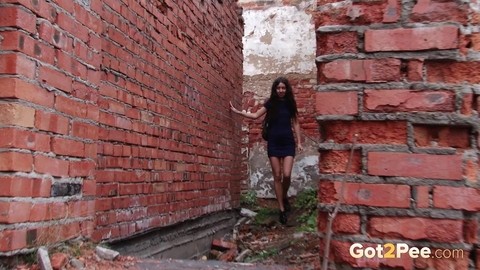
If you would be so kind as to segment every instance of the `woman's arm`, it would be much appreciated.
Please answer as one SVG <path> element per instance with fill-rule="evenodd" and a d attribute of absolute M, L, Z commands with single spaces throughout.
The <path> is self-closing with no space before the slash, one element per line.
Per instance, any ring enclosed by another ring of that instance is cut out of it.
<path fill-rule="evenodd" d="M 237 114 L 239 114 L 247 118 L 254 119 L 256 119 L 266 113 L 266 108 L 263 106 L 254 113 L 250 113 L 245 111 L 240 111 L 233 106 L 231 102 L 230 103 L 230 107 L 233 112 Z"/>
<path fill-rule="evenodd" d="M 294 118 L 293 121 L 294 130 L 297 140 L 297 146 L 300 151 L 304 150 L 303 149 L 301 138 L 300 130 L 300 126 L 299 122 L 297 118 Z"/>

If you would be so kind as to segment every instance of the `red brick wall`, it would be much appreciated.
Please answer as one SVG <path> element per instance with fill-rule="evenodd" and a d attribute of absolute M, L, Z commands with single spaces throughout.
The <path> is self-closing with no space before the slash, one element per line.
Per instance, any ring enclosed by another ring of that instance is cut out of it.
<path fill-rule="evenodd" d="M 334 223 L 330 262 L 370 268 L 390 267 L 398 269 L 441 269 L 447 265 L 452 269 L 468 269 L 469 257 L 473 259 L 472 253 L 478 253 L 479 239 L 480 181 L 479 158 L 479 90 L 474 86 L 480 82 L 478 55 L 479 51 L 478 32 L 479 14 L 472 4 L 449 1 L 385 1 L 355 1 L 349 4 L 331 4 L 340 1 L 319 1 L 316 14 L 318 82 L 315 107 L 320 127 L 321 138 L 319 167 L 321 175 L 319 194 L 320 206 L 319 230 L 326 233 L 328 216 L 341 196 L 341 186 L 344 181 L 344 202 Z M 350 245 L 356 242 L 369 246 L 391 242 L 405 242 L 411 246 L 447 249 L 463 249 L 463 258 L 445 258 L 415 259 L 405 256 L 399 259 L 356 259 L 349 255 Z M 345 175 L 350 146 L 356 133 L 358 138 L 349 173 Z"/>
<path fill-rule="evenodd" d="M 236 5 L 227 1 L 50 1 L 4 0 L 0 5 L 0 136 L 0 179 L 2 187 L 0 194 L 0 253 L 4 254 L 83 235 L 98 240 L 122 238 L 155 228 L 238 206 L 239 202 L 239 182 L 243 177 L 235 165 L 240 159 L 239 124 L 234 124 L 226 101 L 240 98 L 242 78 L 241 31 Z"/>

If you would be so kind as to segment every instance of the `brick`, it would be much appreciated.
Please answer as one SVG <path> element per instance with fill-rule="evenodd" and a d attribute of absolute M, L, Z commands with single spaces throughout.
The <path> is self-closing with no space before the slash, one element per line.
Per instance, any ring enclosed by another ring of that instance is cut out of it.
<path fill-rule="evenodd" d="M 57 0 L 54 2 L 58 4 L 58 6 L 59 6 L 67 12 L 71 14 L 73 14 L 75 11 L 75 3 L 74 1 L 64 0 Z"/>
<path fill-rule="evenodd" d="M 0 131 L 0 148 L 17 148 L 34 150 L 46 152 L 50 151 L 50 139 L 49 135 L 41 134 L 25 130 L 22 130 L 14 128 L 2 128 Z"/>
<path fill-rule="evenodd" d="M 15 152 L 0 152 L 0 171 L 16 171 L 29 172 L 32 170 L 33 164 L 33 158 L 30 154 Z"/>
<path fill-rule="evenodd" d="M 90 33 L 89 35 L 89 39 L 87 43 L 87 45 L 92 51 L 97 52 L 101 51 L 102 49 L 102 40 L 98 35 L 94 33 Z M 104 64 L 108 61 L 102 60 L 98 60 L 101 61 L 103 65 Z M 94 66 L 97 67 L 99 66 Z"/>
<path fill-rule="evenodd" d="M 103 25 L 101 19 L 93 14 L 93 13 L 87 10 L 82 6 L 77 4 L 75 4 L 75 9 L 76 19 L 90 30 L 97 34 L 101 34 L 103 29 Z"/>
<path fill-rule="evenodd" d="M 389 23 L 398 22 L 398 21 L 400 18 L 400 14 L 401 12 L 399 2 L 396 0 L 388 0 L 387 5 L 384 9 L 384 13 L 383 22 L 385 23 Z"/>
<path fill-rule="evenodd" d="M 34 39 L 30 38 L 23 33 L 16 31 L 4 31 L 0 33 L 0 40 L 1 40 L 0 44 L 0 48 L 1 50 L 10 51 L 23 51 L 24 49 L 25 41 L 33 41 L 33 40 Z M 32 46 L 27 46 L 30 47 Z"/>
<path fill-rule="evenodd" d="M 37 204 L 33 204 L 31 210 L 29 220 L 30 222 L 34 222 L 45 221 L 49 220 L 49 204 L 47 203 L 35 203 Z"/>
<path fill-rule="evenodd" d="M 0 49 L 7 51 L 16 51 L 21 52 L 29 56 L 34 58 L 39 61 L 50 64 L 50 65 L 54 65 L 55 55 L 53 47 L 47 45 L 34 39 L 26 34 L 26 33 L 10 31 L 0 33 L 4 40 L 0 44 Z"/>
<path fill-rule="evenodd" d="M 409 62 L 408 60 L 407 73 L 407 77 L 409 81 L 423 81 L 423 60 L 410 60 Z"/>
<path fill-rule="evenodd" d="M 52 47 L 38 41 L 35 41 L 33 45 L 33 51 L 34 52 L 29 55 L 37 59 L 38 61 L 52 65 L 56 64 L 55 63 L 55 49 Z"/>
<path fill-rule="evenodd" d="M 375 1 L 377 2 L 358 3 L 358 2 L 347 5 L 335 5 L 320 11 L 314 13 L 314 23 L 316 28 L 320 26 L 333 25 L 368 25 L 385 22 L 391 22 L 397 18 L 400 14 L 399 7 L 393 4 L 392 1 Z M 340 2 L 336 1 L 324 0 L 320 5 L 330 2 Z M 335 17 L 331 15 L 335 13 Z"/>
<path fill-rule="evenodd" d="M 53 132 L 59 134 L 68 134 L 69 126 L 69 120 L 66 118 L 60 115 L 55 114 L 42 111 L 37 111 L 35 117 L 35 127 L 41 130 Z"/>
<path fill-rule="evenodd" d="M 64 253 L 57 252 L 51 255 L 51 264 L 53 269 L 63 269 L 65 268 L 69 261 L 69 257 L 68 255 Z"/>
<path fill-rule="evenodd" d="M 430 205 L 430 196 L 429 198 L 430 187 L 426 186 L 417 186 L 416 189 L 416 202 L 417 208 L 428 208 Z"/>
<path fill-rule="evenodd" d="M 52 137 L 52 151 L 58 155 L 61 155 L 79 157 L 83 157 L 85 154 L 84 143 L 82 142 L 72 140 L 63 138 L 56 137 Z"/>
<path fill-rule="evenodd" d="M 28 8 L 38 15 L 39 16 L 46 19 L 51 22 L 55 22 L 57 17 L 57 11 L 55 7 L 50 3 L 44 0 L 39 0 L 35 1 L 30 1 L 28 2 L 32 3 L 33 8 Z"/>
<path fill-rule="evenodd" d="M 345 173 L 350 154 L 350 151 L 322 151 L 320 155 L 319 168 L 321 173 Z M 362 169 L 361 160 L 361 156 L 359 151 L 354 151 L 354 152 L 348 173 L 359 174 L 361 173 L 361 167 Z"/>
<path fill-rule="evenodd" d="M 67 32 L 73 35 L 80 40 L 84 41 L 88 40 L 88 29 L 75 20 L 76 19 L 69 14 L 68 14 L 61 12 L 59 12 L 57 18 L 57 23 L 59 27 L 60 27 Z"/>
<path fill-rule="evenodd" d="M 47 0 L 37 0 L 33 1 L 27 0 L 3 0 L 4 3 L 9 3 L 20 4 L 35 14 L 40 17 L 48 20 L 51 22 L 55 21 L 56 13 L 56 11 L 54 7 L 50 4 L 45 1 Z"/>
<path fill-rule="evenodd" d="M 237 247 L 237 245 L 235 243 L 223 240 L 224 239 L 214 239 L 212 242 L 212 247 L 220 248 L 224 250 L 232 249 L 236 249 Z"/>
<path fill-rule="evenodd" d="M 12 98 L 24 100 L 47 107 L 52 107 L 54 100 L 53 94 L 35 85 L 29 83 L 17 78 L 0 78 L 0 98 Z"/>
<path fill-rule="evenodd" d="M 462 102 L 460 112 L 464 115 L 471 116 L 474 108 L 473 109 L 474 103 L 474 95 L 471 93 L 462 93 Z"/>
<path fill-rule="evenodd" d="M 425 62 L 427 78 L 428 82 L 455 83 L 476 83 L 480 82 L 480 73 L 476 71 L 480 70 L 480 61 L 460 62 L 447 61 L 437 62 L 433 61 Z"/>
<path fill-rule="evenodd" d="M 344 190 L 344 203 L 351 205 L 361 205 L 379 207 L 388 207 L 409 208 L 411 196 L 410 191 L 410 187 L 406 185 L 382 184 L 347 183 L 345 183 Z M 327 187 L 326 191 L 319 196 L 321 201 L 331 202 L 339 199 L 341 188 L 341 182 L 334 182 L 333 186 L 333 190 L 327 186 L 322 185 L 322 188 Z M 336 197 L 333 200 L 332 197 Z"/>
<path fill-rule="evenodd" d="M 97 90 L 80 82 L 74 81 L 73 86 L 72 95 L 77 98 L 83 100 L 90 101 L 96 104 L 98 101 L 99 95 Z"/>
<path fill-rule="evenodd" d="M 48 197 L 50 194 L 49 188 L 50 188 L 51 181 L 47 179 L 36 179 L 23 177 L 13 176 L 5 176 L 0 178 L 0 183 L 2 187 L 0 190 L 0 196 L 5 197 Z"/>
<path fill-rule="evenodd" d="M 402 121 L 390 121 L 386 122 L 374 121 L 323 121 L 320 122 L 321 136 L 321 140 L 327 142 L 332 142 L 340 144 L 352 143 L 356 133 L 357 135 L 357 143 L 364 144 L 398 144 L 402 145 L 407 143 L 407 124 Z"/>
<path fill-rule="evenodd" d="M 33 127 L 34 120 L 35 114 L 35 109 L 22 105 L 15 103 L 0 103 L 0 124 L 9 125 L 14 125 L 26 127 Z"/>
<path fill-rule="evenodd" d="M 372 175 L 385 176 L 391 176 L 425 178 L 432 178 L 450 180 L 462 180 L 462 160 L 460 155 L 439 155 L 417 154 L 386 152 L 368 152 L 368 173 Z"/>
<path fill-rule="evenodd" d="M 331 54 L 354 53 L 358 52 L 357 46 L 358 42 L 358 37 L 356 32 L 343 32 L 341 33 L 327 33 L 317 34 L 317 56 Z"/>
<path fill-rule="evenodd" d="M 87 108 L 86 104 L 77 100 L 74 100 L 68 97 L 62 96 L 56 96 L 55 103 L 55 108 L 59 111 L 75 117 L 85 118 L 87 114 Z"/>
<path fill-rule="evenodd" d="M 345 214 L 339 213 L 333 221 L 332 226 L 332 231 L 336 233 L 355 234 L 360 233 L 360 227 L 361 223 L 360 216 L 356 214 Z M 328 221 L 328 217 L 329 217 L 328 213 L 322 212 L 324 213 L 319 213 L 318 220 L 318 226 L 319 232 L 326 232 Z"/>
<path fill-rule="evenodd" d="M 20 223 L 28 221 L 29 219 L 31 207 L 31 203 L 27 202 L 16 202 L 0 201 L 0 223 L 8 223 L 6 224 Z"/>
<path fill-rule="evenodd" d="M 440 2 L 428 0 L 419 0 L 413 8 L 410 17 L 410 21 L 415 22 L 426 22 L 430 23 L 435 22 L 444 22 L 447 17 L 449 21 L 453 21 L 463 25 L 469 22 L 468 18 L 469 10 L 466 5 L 460 5 L 454 2 Z"/>
<path fill-rule="evenodd" d="M 5 230 L 0 231 L 0 252 L 4 252 L 21 249 L 27 247 L 27 230 L 23 229 L 12 230 L 7 229 Z"/>
<path fill-rule="evenodd" d="M 475 188 L 459 187 L 435 186 L 433 190 L 433 203 L 434 207 L 446 209 L 460 209 L 468 211 L 480 211 L 480 190 Z"/>
<path fill-rule="evenodd" d="M 466 149 L 470 148 L 470 128 L 466 127 L 453 126 L 433 125 L 414 125 L 413 129 L 415 144 L 418 147 L 450 147 L 455 148 Z"/>
<path fill-rule="evenodd" d="M 95 159 L 97 158 L 98 151 L 97 148 L 97 143 L 85 143 L 85 156 L 86 158 Z"/>
<path fill-rule="evenodd" d="M 23 29 L 33 34 L 36 34 L 36 16 L 31 13 L 26 11 L 19 6 L 4 6 L 0 8 L 0 27 L 14 27 L 18 28 Z"/>
<path fill-rule="evenodd" d="M 69 75 L 73 74 L 74 64 L 75 61 L 76 63 L 76 59 L 64 52 L 59 50 L 56 51 L 57 65 L 58 69 L 65 73 Z"/>
<path fill-rule="evenodd" d="M 365 107 L 368 111 L 375 112 L 394 112 L 429 111 L 455 111 L 455 95 L 453 92 L 445 91 L 424 91 L 402 90 L 397 90 L 393 89 L 391 90 L 365 90 L 365 98 L 364 96 Z"/>
<path fill-rule="evenodd" d="M 62 72 L 46 67 L 40 67 L 39 70 L 39 78 L 42 82 L 54 87 L 65 92 L 70 93 L 72 90 L 72 78 L 68 76 Z"/>
<path fill-rule="evenodd" d="M 474 159 L 466 160 L 465 163 L 465 170 L 464 168 L 465 173 L 464 173 L 467 183 L 471 183 L 473 185 L 477 184 L 479 178 L 478 178 L 480 171 L 480 166 L 479 162 L 475 157 Z"/>
<path fill-rule="evenodd" d="M 479 236 L 477 233 L 479 229 L 479 223 L 478 219 L 466 219 L 464 222 L 464 236 L 465 242 L 472 244 L 477 244 L 479 240 Z"/>
<path fill-rule="evenodd" d="M 366 81 L 365 60 L 338 60 L 324 64 L 322 68 L 319 73 L 320 74 L 325 77 L 326 82 L 345 81 Z"/>
<path fill-rule="evenodd" d="M 99 128 L 98 126 L 87 123 L 75 121 L 73 123 L 72 121 L 71 135 L 75 137 L 89 139 L 93 140 L 97 140 L 98 138 L 98 132 Z"/>
<path fill-rule="evenodd" d="M 365 31 L 365 50 L 368 52 L 383 51 L 411 51 L 430 50 L 455 49 L 459 46 L 458 33 L 458 28 L 455 26 L 439 26 L 437 27 L 432 27 L 401 29 L 385 29 L 375 30 L 369 29 Z"/>
<path fill-rule="evenodd" d="M 371 217 L 368 225 L 369 235 L 384 238 L 390 238 L 414 240 L 427 240 L 436 242 L 457 243 L 463 241 L 463 220 L 438 219 L 434 219 L 415 217 Z"/>
<path fill-rule="evenodd" d="M 54 176 L 68 176 L 69 168 L 69 162 L 65 160 L 58 159 L 42 155 L 37 155 L 34 157 L 34 161 L 35 171 L 42 174 L 46 174 Z"/>
<path fill-rule="evenodd" d="M 14 53 L 8 53 L 6 54 L 0 54 L 0 73 L 6 74 L 17 75 L 22 75 L 28 78 L 33 79 L 35 78 L 35 71 L 36 69 L 35 62 L 27 58 L 23 55 Z"/>
<path fill-rule="evenodd" d="M 472 50 L 476 51 L 480 51 L 480 33 L 472 33 L 470 37 L 470 40 L 472 44 L 471 47 Z"/>
<path fill-rule="evenodd" d="M 320 81 L 332 82 L 353 81 L 378 82 L 391 81 L 400 81 L 400 60 L 396 59 L 380 59 L 378 60 L 338 60 L 327 63 L 320 66 L 319 75 L 320 73 Z"/>
<path fill-rule="evenodd" d="M 97 192 L 97 190 L 96 181 L 92 180 L 86 180 L 86 178 L 83 182 L 82 189 L 82 194 L 84 197 L 87 196 L 103 196 Z"/>
<path fill-rule="evenodd" d="M 73 161 L 70 164 L 69 171 L 68 175 L 72 177 L 85 176 L 93 176 L 96 166 L 95 162 L 91 161 Z"/>
<path fill-rule="evenodd" d="M 61 49 L 66 52 L 72 52 L 73 42 L 70 37 L 67 36 L 67 34 L 57 27 L 52 25 L 50 22 L 42 21 L 39 23 L 38 32 L 41 39 L 54 46 L 57 48 Z"/>
<path fill-rule="evenodd" d="M 88 201 L 86 200 L 83 200 L 79 201 L 72 201 L 68 203 L 68 212 L 71 217 L 87 217 L 94 216 L 95 214 L 95 202 L 92 200 Z"/>
<path fill-rule="evenodd" d="M 357 92 L 351 91 L 346 92 L 319 92 L 315 94 L 316 113 L 322 115 L 354 115 L 358 114 L 358 99 Z"/>

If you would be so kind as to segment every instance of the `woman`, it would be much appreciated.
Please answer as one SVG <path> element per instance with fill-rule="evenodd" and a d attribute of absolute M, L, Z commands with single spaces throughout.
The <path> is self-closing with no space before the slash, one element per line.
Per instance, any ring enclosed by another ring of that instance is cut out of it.
<path fill-rule="evenodd" d="M 290 209 L 290 205 L 287 196 L 291 181 L 291 176 L 295 153 L 295 141 L 292 129 L 294 129 L 297 140 L 297 147 L 301 152 L 303 149 L 300 138 L 300 128 L 298 120 L 298 112 L 291 85 L 286 77 L 279 77 L 272 84 L 270 97 L 264 105 L 254 113 L 237 110 L 230 101 L 231 110 L 235 113 L 251 119 L 256 119 L 267 113 L 266 120 L 268 123 L 267 152 L 272 170 L 274 181 L 274 189 L 280 212 L 279 220 L 283 224 L 287 224 L 287 213 Z"/>

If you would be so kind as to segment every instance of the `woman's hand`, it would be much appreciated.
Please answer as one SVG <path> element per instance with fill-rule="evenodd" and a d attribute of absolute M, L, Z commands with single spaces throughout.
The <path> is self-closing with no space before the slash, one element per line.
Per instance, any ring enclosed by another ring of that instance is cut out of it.
<path fill-rule="evenodd" d="M 300 153 L 301 152 L 304 150 L 304 149 L 302 145 L 303 144 L 298 144 L 297 147 Z"/>
<path fill-rule="evenodd" d="M 230 102 L 232 101 L 229 102 L 231 111 L 233 111 L 233 112 L 238 114 L 239 112 L 240 114 L 240 111 L 234 107 L 232 103 Z"/>

